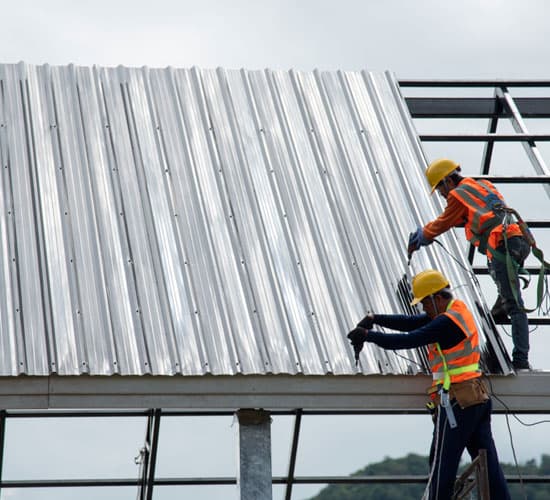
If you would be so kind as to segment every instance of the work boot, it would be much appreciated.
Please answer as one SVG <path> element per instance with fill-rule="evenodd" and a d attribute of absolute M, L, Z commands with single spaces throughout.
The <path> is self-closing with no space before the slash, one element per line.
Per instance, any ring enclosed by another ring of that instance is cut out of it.
<path fill-rule="evenodd" d="M 503 323 L 507 322 L 509 318 L 506 309 L 504 305 L 504 301 L 500 295 L 498 295 L 495 303 L 491 309 L 491 314 L 496 324 L 497 323 Z"/>
<path fill-rule="evenodd" d="M 532 368 L 528 362 L 529 361 L 525 361 L 513 360 L 512 364 L 514 369 L 516 373 L 519 372 L 523 372 L 530 371 L 533 369 Z"/>

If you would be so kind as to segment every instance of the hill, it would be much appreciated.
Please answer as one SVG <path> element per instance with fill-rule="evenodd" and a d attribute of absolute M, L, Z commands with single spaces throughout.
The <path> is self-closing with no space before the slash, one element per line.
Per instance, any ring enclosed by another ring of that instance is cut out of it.
<path fill-rule="evenodd" d="M 314 496 L 309 500 L 417 500 L 421 498 L 425 487 L 425 484 L 365 484 L 361 485 L 331 485 L 323 489 L 318 495 Z M 429 471 L 427 457 L 414 454 L 410 454 L 405 457 L 395 459 L 386 457 L 383 461 L 371 464 L 356 472 L 351 476 L 402 475 L 427 475 Z M 550 475 L 550 455 L 542 455 L 539 465 L 534 459 L 519 465 L 519 471 L 514 464 L 503 463 L 502 467 L 506 475 Z M 550 484 L 509 484 L 512 498 L 520 498 L 528 500 L 550 500 Z"/>

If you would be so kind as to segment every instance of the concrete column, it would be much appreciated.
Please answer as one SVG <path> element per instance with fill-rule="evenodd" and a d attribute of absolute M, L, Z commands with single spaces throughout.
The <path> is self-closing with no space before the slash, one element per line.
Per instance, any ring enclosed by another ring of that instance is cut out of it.
<path fill-rule="evenodd" d="M 269 412 L 263 410 L 241 409 L 236 414 L 238 421 L 238 465 L 237 478 L 238 500 L 272 500 L 271 437 L 270 432 L 271 418 Z"/>

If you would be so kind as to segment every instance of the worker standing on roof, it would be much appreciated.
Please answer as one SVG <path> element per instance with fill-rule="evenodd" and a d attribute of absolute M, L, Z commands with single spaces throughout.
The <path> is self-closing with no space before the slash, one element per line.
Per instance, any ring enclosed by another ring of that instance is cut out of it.
<path fill-rule="evenodd" d="M 425 173 L 433 192 L 437 190 L 447 202 L 444 212 L 436 219 L 419 228 L 410 236 L 408 249 L 409 255 L 416 250 L 431 243 L 434 238 L 452 228 L 464 224 L 467 240 L 487 256 L 489 271 L 498 288 L 498 298 L 491 311 L 496 320 L 509 315 L 511 320 L 513 347 L 512 357 L 513 365 L 516 370 L 528 369 L 529 335 L 528 319 L 525 311 L 518 278 L 519 271 L 530 251 L 530 245 L 523 235 L 518 225 L 513 223 L 503 227 L 505 202 L 502 196 L 490 182 L 485 180 L 478 181 L 460 176 L 461 167 L 450 159 L 438 159 L 430 164 Z M 507 253 L 511 257 L 507 265 Z"/>
<path fill-rule="evenodd" d="M 413 300 L 411 305 L 421 303 L 425 313 L 418 315 L 390 315 L 368 314 L 348 336 L 356 351 L 361 349 L 365 341 L 374 343 L 385 349 L 409 349 L 427 345 L 429 361 L 433 377 L 433 384 L 428 390 L 431 399 L 427 407 L 434 411 L 434 431 L 430 454 L 431 473 L 428 487 L 430 500 L 448 500 L 452 497 L 454 484 L 459 463 L 465 447 L 473 460 L 481 449 L 486 449 L 490 492 L 490 499 L 501 500 L 511 499 L 498 458 L 492 434 L 490 421 L 492 402 L 481 379 L 479 337 L 473 316 L 463 301 L 453 299 L 448 280 L 441 272 L 434 270 L 425 270 L 412 279 Z M 371 330 L 374 324 L 409 333 L 389 334 Z"/>

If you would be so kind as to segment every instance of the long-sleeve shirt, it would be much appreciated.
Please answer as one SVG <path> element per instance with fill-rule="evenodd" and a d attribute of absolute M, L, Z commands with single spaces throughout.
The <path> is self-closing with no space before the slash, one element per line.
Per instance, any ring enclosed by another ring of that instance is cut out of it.
<path fill-rule="evenodd" d="M 468 213 L 467 207 L 463 204 L 454 196 L 447 196 L 447 204 L 443 212 L 434 220 L 426 224 L 423 229 L 423 236 L 431 240 L 443 233 L 454 227 L 463 225 L 467 221 Z"/>
<path fill-rule="evenodd" d="M 419 315 L 374 315 L 374 324 L 407 333 L 385 333 L 371 329 L 366 336 L 366 341 L 374 343 L 383 348 L 395 350 L 415 348 L 434 343 L 439 343 L 441 349 L 450 349 L 466 338 L 464 332 L 447 316 L 440 314 L 432 320 L 425 314 Z"/>
<path fill-rule="evenodd" d="M 444 233 L 454 227 L 464 226 L 468 219 L 468 207 L 460 201 L 457 197 L 453 195 L 452 192 L 446 198 L 447 204 L 443 212 L 437 218 L 432 221 L 427 223 L 423 228 L 423 234 L 425 238 L 431 240 Z M 507 230 L 507 237 L 520 236 L 523 235 L 517 224 L 509 224 Z M 495 248 L 502 240 L 501 228 L 497 231 L 495 240 L 493 244 Z"/>

